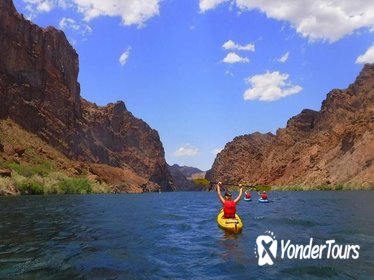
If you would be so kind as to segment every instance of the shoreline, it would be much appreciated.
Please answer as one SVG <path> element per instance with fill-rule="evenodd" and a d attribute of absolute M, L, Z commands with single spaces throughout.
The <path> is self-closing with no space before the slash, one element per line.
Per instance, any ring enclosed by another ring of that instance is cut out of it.
<path fill-rule="evenodd" d="M 0 176 L 0 196 L 38 195 L 52 195 L 75 194 L 85 194 L 132 193 L 149 193 L 145 192 L 119 191 L 117 187 L 94 179 L 89 176 L 83 174 L 79 176 L 70 176 L 54 168 L 50 162 L 45 162 L 42 164 L 29 166 L 9 163 L 3 167 L 8 167 L 7 177 Z M 255 192 L 264 191 L 268 192 L 275 191 L 367 191 L 374 190 L 374 184 L 362 186 L 352 185 L 348 183 L 344 183 L 323 185 L 288 185 L 282 186 L 260 185 L 250 185 L 242 183 L 243 191 L 247 191 Z M 196 185 L 201 187 L 201 191 L 206 192 L 215 191 L 215 186 L 205 179 L 193 180 Z M 234 192 L 239 192 L 239 186 L 235 185 L 227 185 L 221 189 L 223 190 L 227 189 Z"/>
<path fill-rule="evenodd" d="M 34 195 L 43 196 L 50 196 L 73 195 L 100 195 L 104 194 L 108 195 L 119 194 L 124 194 L 128 195 L 135 194 L 149 194 L 150 192 L 137 193 L 123 192 L 95 192 L 77 193 L 69 192 L 65 193 L 59 192 L 61 193 L 21 193 L 20 191 L 10 190 L 12 189 L 6 190 L 3 189 L 0 193 L 0 197 L 7 197 L 30 196 L 36 196 Z M 374 191 L 374 187 L 362 188 L 355 188 L 333 189 L 325 189 L 311 188 L 305 189 L 299 188 L 295 189 L 294 187 L 284 187 L 286 188 L 273 189 L 269 192 L 325 192 L 323 191 L 330 192 L 341 192 L 348 191 L 346 192 L 359 191 Z M 175 191 L 171 192 L 166 193 L 191 192 L 207 192 L 205 191 Z M 229 190 L 233 192 L 238 192 L 234 188 Z"/>
<path fill-rule="evenodd" d="M 374 190 L 374 185 L 370 186 L 361 186 L 343 185 L 337 184 L 339 185 L 331 185 L 311 186 L 276 186 L 272 187 L 272 191 L 367 191 Z"/>
<path fill-rule="evenodd" d="M 255 187 L 259 189 L 248 188 L 248 190 L 252 192 L 256 192 L 264 190 L 268 192 L 279 191 L 373 191 L 374 189 L 374 185 L 368 186 L 359 186 L 345 185 L 340 184 L 336 185 L 331 185 L 309 186 L 297 186 L 299 185 L 291 186 L 261 186 Z M 239 191 L 239 187 L 237 186 L 227 187 L 230 191 L 234 191 L 238 192 Z M 243 191 L 245 191 L 247 187 L 243 186 Z M 215 190 L 210 190 L 213 191 Z"/>

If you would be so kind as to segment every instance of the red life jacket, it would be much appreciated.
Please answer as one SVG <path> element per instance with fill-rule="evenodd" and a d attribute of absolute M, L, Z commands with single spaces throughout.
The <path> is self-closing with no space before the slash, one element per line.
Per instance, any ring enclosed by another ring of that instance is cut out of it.
<path fill-rule="evenodd" d="M 224 218 L 235 218 L 236 208 L 236 203 L 234 201 L 230 200 L 231 201 L 226 201 L 225 200 L 223 209 L 224 211 Z"/>
<path fill-rule="evenodd" d="M 247 192 L 245 195 L 245 197 L 248 198 L 246 199 L 251 198 L 251 193 Z"/>
<path fill-rule="evenodd" d="M 262 193 L 264 194 L 261 194 L 261 198 L 264 200 L 267 200 L 268 197 L 266 193 Z"/>

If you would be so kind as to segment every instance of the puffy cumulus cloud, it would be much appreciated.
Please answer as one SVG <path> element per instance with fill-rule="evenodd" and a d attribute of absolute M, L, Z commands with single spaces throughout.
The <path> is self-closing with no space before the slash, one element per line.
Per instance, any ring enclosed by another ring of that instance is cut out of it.
<path fill-rule="evenodd" d="M 25 8 L 34 15 L 41 13 L 49 12 L 55 8 L 58 7 L 65 9 L 73 6 L 71 2 L 73 0 L 22 0 L 25 4 Z"/>
<path fill-rule="evenodd" d="M 84 18 L 88 21 L 94 18 L 101 16 L 118 16 L 122 18 L 122 23 L 125 25 L 132 25 L 143 26 L 147 20 L 159 14 L 159 4 L 160 0 L 108 0 L 104 1 L 100 0 L 72 0 L 78 6 L 78 11 L 84 14 Z"/>
<path fill-rule="evenodd" d="M 250 43 L 246 44 L 247 45 L 242 45 L 238 44 L 231 40 L 229 40 L 223 44 L 222 47 L 227 50 L 236 50 L 251 51 L 255 51 L 255 45 Z"/>
<path fill-rule="evenodd" d="M 57 7 L 66 9 L 67 8 L 75 8 L 84 15 L 84 19 L 87 21 L 100 16 L 120 16 L 124 25 L 132 25 L 143 26 L 147 20 L 159 14 L 159 4 L 161 0 L 82 0 L 22 0 L 26 4 L 26 8 L 31 14 L 31 18 L 42 12 L 48 12 Z"/>
<path fill-rule="evenodd" d="M 121 66 L 125 65 L 129 57 L 130 53 L 131 47 L 128 47 L 121 55 L 119 59 L 119 61 L 121 65 Z"/>
<path fill-rule="evenodd" d="M 37 6 L 37 10 L 41 12 L 48 12 L 52 10 L 53 6 L 53 4 L 51 2 L 47 1 L 39 1 L 39 2 Z"/>
<path fill-rule="evenodd" d="M 244 94 L 244 100 L 255 100 L 257 99 L 261 101 L 274 101 L 287 96 L 298 93 L 303 89 L 297 85 L 293 85 L 289 82 L 287 82 L 289 75 L 275 71 L 273 72 L 267 72 L 261 75 L 255 75 L 246 79 L 246 82 L 250 84 L 251 88 L 247 89 Z"/>
<path fill-rule="evenodd" d="M 55 6 L 55 1 L 51 0 L 23 0 L 23 1 L 25 4 L 25 9 L 30 13 L 27 17 L 30 19 L 31 19 L 35 18 L 38 14 L 43 13 L 50 12 Z"/>
<path fill-rule="evenodd" d="M 356 64 L 374 63 L 374 43 L 364 54 L 359 56 L 356 60 Z"/>
<path fill-rule="evenodd" d="M 176 157 L 190 157 L 198 155 L 199 151 L 199 149 L 191 146 L 192 145 L 186 144 L 177 149 L 173 154 Z"/>
<path fill-rule="evenodd" d="M 267 17 L 290 22 L 299 34 L 313 42 L 319 40 L 334 42 L 349 34 L 361 28 L 367 27 L 372 33 L 374 29 L 374 1 L 360 0 L 350 1 L 352 0 L 333 0 L 329 1 L 321 0 L 300 0 L 296 1 L 292 0 L 230 0 L 231 3 L 236 5 L 241 11 L 250 10 L 259 10 L 267 15 Z M 204 4 L 205 10 L 213 9 L 224 1 L 209 1 L 200 0 L 200 6 Z"/>
<path fill-rule="evenodd" d="M 59 28 L 63 30 L 65 30 L 69 29 L 83 36 L 85 36 L 90 33 L 92 33 L 92 28 L 86 24 L 82 23 L 77 23 L 74 19 L 70 18 L 63 17 L 60 21 L 59 24 Z"/>
<path fill-rule="evenodd" d="M 230 0 L 200 0 L 199 2 L 199 6 L 200 12 L 204 13 L 205 12 L 208 10 L 216 8 L 216 7 L 222 3 L 229 1 Z"/>
<path fill-rule="evenodd" d="M 225 55 L 227 56 L 222 60 L 222 62 L 230 64 L 239 63 L 249 63 L 249 59 L 246 57 L 242 57 L 237 54 L 233 52 L 228 53 L 230 54 Z"/>
<path fill-rule="evenodd" d="M 287 61 L 289 57 L 289 52 L 286 52 L 284 55 L 277 59 L 278 62 L 283 63 Z"/>
<path fill-rule="evenodd" d="M 336 41 L 358 29 L 365 27 L 374 27 L 374 1 L 360 0 L 353 1 L 347 0 L 334 0 L 330 1 L 318 0 L 297 0 L 299 1 L 287 0 L 280 1 L 274 0 L 236 0 L 237 6 L 241 9 L 258 9 L 266 14 L 270 18 L 289 21 L 303 37 L 307 37 L 310 41 L 325 40 L 332 42 Z"/>

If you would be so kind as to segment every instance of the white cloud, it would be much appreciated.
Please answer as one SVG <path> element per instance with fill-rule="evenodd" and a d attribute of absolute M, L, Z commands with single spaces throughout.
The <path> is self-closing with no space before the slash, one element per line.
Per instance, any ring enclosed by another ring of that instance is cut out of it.
<path fill-rule="evenodd" d="M 121 55 L 119 59 L 119 61 L 122 66 L 125 65 L 129 57 L 130 53 L 131 47 L 128 47 Z"/>
<path fill-rule="evenodd" d="M 71 4 L 69 0 L 56 0 L 57 4 L 57 6 L 64 9 L 72 7 L 72 2 Z"/>
<path fill-rule="evenodd" d="M 364 54 L 359 56 L 356 60 L 356 64 L 374 63 L 374 43 Z"/>
<path fill-rule="evenodd" d="M 199 3 L 200 12 L 204 13 L 205 12 L 208 10 L 216 8 L 216 7 L 222 3 L 229 1 L 230 0 L 200 0 Z"/>
<path fill-rule="evenodd" d="M 89 33 L 92 33 L 92 28 L 86 24 L 82 23 L 77 23 L 74 19 L 68 18 L 63 17 L 60 21 L 59 24 L 59 28 L 63 30 L 67 30 L 68 29 L 72 30 L 77 33 L 83 36 L 85 36 Z"/>
<path fill-rule="evenodd" d="M 235 53 L 234 52 L 230 52 L 230 53 L 226 55 L 226 56 L 222 61 L 222 62 L 231 64 L 238 63 L 249 63 L 249 59 L 245 57 L 241 57 Z"/>
<path fill-rule="evenodd" d="M 49 12 L 54 8 L 54 2 L 51 0 L 24 0 L 22 1 L 26 4 L 25 9 L 31 13 L 27 16 L 30 20 L 31 19 L 35 18 L 38 14 L 42 13 Z"/>
<path fill-rule="evenodd" d="M 37 10 L 41 12 L 50 12 L 53 8 L 53 4 L 51 2 L 47 1 L 40 1 L 39 5 L 37 6 Z"/>
<path fill-rule="evenodd" d="M 333 0 L 329 1 L 321 0 L 285 0 L 281 1 L 277 0 L 231 0 L 231 3 L 235 3 L 238 8 L 243 11 L 248 10 L 259 10 L 267 15 L 267 17 L 290 22 L 297 32 L 312 42 L 319 40 L 327 41 L 332 43 L 361 28 L 368 28 L 372 33 L 374 28 L 374 2 L 365 0 Z M 205 5 L 205 10 L 212 9 L 224 1 L 212 1 L 216 5 Z M 200 0 L 200 6 L 204 2 L 212 2 Z"/>
<path fill-rule="evenodd" d="M 226 70 L 224 74 L 227 76 L 234 77 L 234 73 L 232 71 L 228 70 Z"/>
<path fill-rule="evenodd" d="M 187 144 L 188 145 L 184 145 L 176 150 L 173 154 L 176 157 L 184 157 L 189 156 L 187 157 L 195 156 L 197 155 L 199 151 L 198 148 L 193 147 Z"/>
<path fill-rule="evenodd" d="M 266 72 L 265 74 L 252 76 L 245 81 L 250 84 L 251 88 L 247 89 L 244 94 L 244 100 L 255 100 L 257 99 L 261 101 L 274 101 L 287 96 L 298 93 L 303 89 L 297 85 L 293 85 L 289 82 L 287 82 L 289 75 L 277 71 L 273 72 Z"/>
<path fill-rule="evenodd" d="M 223 44 L 222 47 L 227 50 L 236 50 L 251 51 L 255 51 L 255 45 L 250 43 L 249 43 L 246 45 L 242 45 L 238 44 L 231 40 L 229 40 Z"/>
<path fill-rule="evenodd" d="M 216 148 L 212 150 L 211 153 L 215 155 L 216 155 L 222 151 L 224 149 L 222 148 Z"/>
<path fill-rule="evenodd" d="M 35 16 L 40 13 L 47 13 L 58 7 L 65 9 L 73 6 L 71 2 L 73 0 L 21 0 L 26 4 L 25 9 Z"/>
<path fill-rule="evenodd" d="M 130 1 L 118 0 L 73 0 L 78 7 L 78 11 L 84 14 L 85 20 L 89 21 L 94 18 L 101 16 L 118 16 L 122 18 L 122 23 L 125 25 L 132 25 L 143 26 L 147 20 L 159 14 L 159 4 L 160 0 L 134 0 Z"/>
<path fill-rule="evenodd" d="M 79 28 L 79 26 L 77 25 L 75 20 L 70 18 L 66 18 L 64 17 L 60 20 L 59 25 L 60 29 L 64 29 L 69 28 L 74 30 L 78 30 Z"/>
<path fill-rule="evenodd" d="M 277 62 L 283 63 L 287 61 L 289 57 L 289 52 L 286 52 L 283 56 L 276 60 L 279 61 Z"/>
<path fill-rule="evenodd" d="M 31 14 L 31 18 L 42 12 L 48 12 L 57 7 L 65 9 L 71 7 L 75 8 L 84 15 L 84 19 L 87 21 L 100 16 L 120 16 L 124 25 L 133 25 L 142 26 L 151 18 L 159 14 L 159 4 L 161 0 L 104 0 L 106 1 L 100 0 L 22 0 L 26 4 L 26 8 Z"/>

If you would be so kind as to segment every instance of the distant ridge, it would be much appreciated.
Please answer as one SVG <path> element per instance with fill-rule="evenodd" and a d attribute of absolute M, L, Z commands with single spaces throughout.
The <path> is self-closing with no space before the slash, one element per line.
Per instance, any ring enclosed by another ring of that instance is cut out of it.
<path fill-rule="evenodd" d="M 178 168 L 181 173 L 187 178 L 191 180 L 191 179 L 198 178 L 204 178 L 205 174 L 205 172 L 195 167 L 185 166 L 180 166 L 177 164 L 175 164 L 171 167 L 176 168 Z"/>
<path fill-rule="evenodd" d="M 173 179 L 174 184 L 177 191 L 193 191 L 202 190 L 202 186 L 196 186 L 192 180 L 198 178 L 204 178 L 206 173 L 197 168 L 193 167 L 183 166 L 179 166 L 178 164 L 174 164 L 174 165 L 168 167 Z"/>

